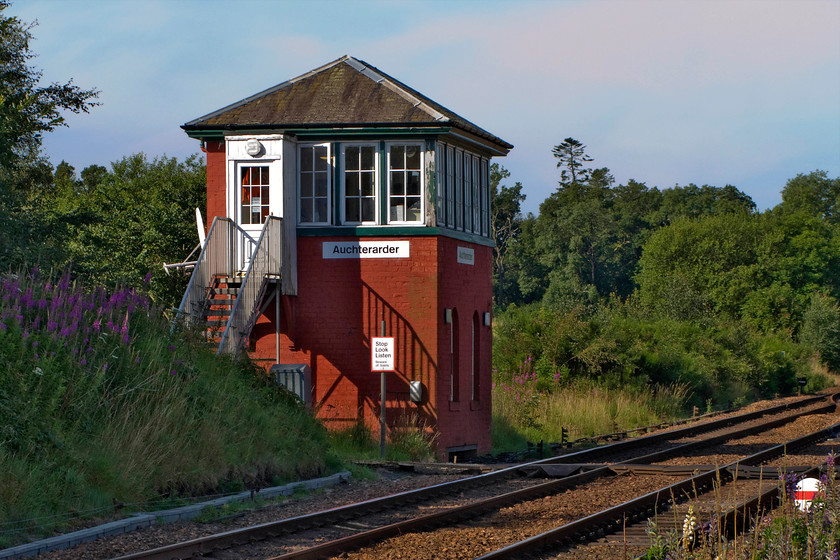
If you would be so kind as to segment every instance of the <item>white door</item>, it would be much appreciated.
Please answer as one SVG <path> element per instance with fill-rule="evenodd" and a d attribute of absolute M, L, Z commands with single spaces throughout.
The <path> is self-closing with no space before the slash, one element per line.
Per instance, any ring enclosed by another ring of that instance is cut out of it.
<path fill-rule="evenodd" d="M 259 239 L 264 223 L 269 215 L 282 216 L 282 200 L 280 184 L 281 176 L 281 171 L 275 162 L 267 161 L 261 162 L 250 161 L 246 162 L 238 162 L 235 167 L 236 186 L 234 194 L 233 217 L 236 222 L 254 241 L 243 236 L 237 249 L 238 257 L 237 261 L 242 271 L 247 269 L 255 244 Z"/>

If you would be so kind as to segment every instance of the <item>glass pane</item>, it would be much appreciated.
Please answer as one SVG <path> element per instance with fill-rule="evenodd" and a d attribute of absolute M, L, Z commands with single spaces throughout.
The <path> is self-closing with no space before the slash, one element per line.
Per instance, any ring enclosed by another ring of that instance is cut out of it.
<path fill-rule="evenodd" d="M 390 165 L 392 169 L 404 169 L 405 151 L 404 146 L 392 146 L 390 150 Z"/>
<path fill-rule="evenodd" d="M 246 186 L 242 188 L 242 200 L 241 202 L 243 206 L 245 205 L 249 205 L 250 203 L 250 197 L 251 191 L 250 187 Z"/>
<path fill-rule="evenodd" d="M 361 196 L 374 196 L 374 190 L 373 173 L 363 173 L 360 175 L 361 191 Z"/>
<path fill-rule="evenodd" d="M 407 194 L 412 195 L 420 195 L 420 171 L 412 171 L 408 173 L 408 177 Z"/>
<path fill-rule="evenodd" d="M 301 197 L 310 198 L 313 196 L 313 174 L 305 174 L 301 176 Z"/>
<path fill-rule="evenodd" d="M 391 173 L 391 195 L 403 195 L 405 192 L 404 177 L 403 172 L 396 171 Z"/>
<path fill-rule="evenodd" d="M 406 168 L 411 169 L 420 170 L 420 149 L 416 146 L 406 146 Z"/>
<path fill-rule="evenodd" d="M 327 171 L 327 148 L 323 146 L 315 148 L 315 171 Z"/>
<path fill-rule="evenodd" d="M 241 182 L 242 186 L 251 184 L 250 175 L 251 167 L 241 167 Z"/>
<path fill-rule="evenodd" d="M 310 148 L 302 148 L 300 153 L 301 157 L 301 171 L 313 171 L 313 150 Z"/>
<path fill-rule="evenodd" d="M 404 221 L 404 201 L 401 197 L 396 199 L 392 199 L 390 205 L 390 221 Z"/>
<path fill-rule="evenodd" d="M 326 173 L 318 173 L 314 175 L 315 187 L 315 197 L 327 197 L 327 177 Z"/>
<path fill-rule="evenodd" d="M 243 205 L 241 208 L 241 223 L 244 224 L 250 224 L 250 206 L 248 205 Z"/>
<path fill-rule="evenodd" d="M 256 197 L 252 197 L 251 205 L 255 207 L 255 208 L 260 206 L 261 204 L 261 198 L 258 196 L 254 196 Z M 257 193 L 259 193 L 259 189 L 256 189 Z"/>
<path fill-rule="evenodd" d="M 260 214 L 258 208 L 255 207 L 252 211 L 251 214 L 251 223 L 254 224 L 259 224 L 260 222 Z"/>
<path fill-rule="evenodd" d="M 374 156 L 375 152 L 374 147 L 370 146 L 362 147 L 361 156 L 361 169 L 370 170 L 374 170 Z"/>
<path fill-rule="evenodd" d="M 362 221 L 375 221 L 375 200 L 372 198 L 361 199 L 362 209 Z"/>
<path fill-rule="evenodd" d="M 406 221 L 420 221 L 420 208 L 421 206 L 419 197 L 417 198 L 412 197 L 408 197 L 407 202 L 409 206 L 406 217 Z"/>
<path fill-rule="evenodd" d="M 346 181 L 346 196 L 351 197 L 355 197 L 359 196 L 359 177 L 357 173 L 353 172 L 354 173 L 348 173 L 345 175 Z"/>
<path fill-rule="evenodd" d="M 313 207 L 313 203 L 312 199 L 306 199 L 300 201 L 301 222 L 312 222 Z"/>
<path fill-rule="evenodd" d="M 359 199 L 345 199 L 345 217 L 348 222 L 356 222 L 361 221 L 359 215 Z"/>
<path fill-rule="evenodd" d="M 269 183 L 269 168 L 267 167 L 262 167 L 260 168 L 261 172 L 261 185 L 268 185 Z"/>
<path fill-rule="evenodd" d="M 314 221 L 319 222 L 327 222 L 327 199 L 315 199 L 315 214 Z"/>
<path fill-rule="evenodd" d="M 350 170 L 359 170 L 359 147 L 347 147 L 345 151 L 345 169 Z"/>
<path fill-rule="evenodd" d="M 264 223 L 269 213 L 269 209 L 267 206 L 263 206 L 261 210 L 261 218 L 260 223 Z"/>
<path fill-rule="evenodd" d="M 269 187 L 265 186 L 261 188 L 261 192 L 262 204 L 267 205 L 269 204 Z"/>

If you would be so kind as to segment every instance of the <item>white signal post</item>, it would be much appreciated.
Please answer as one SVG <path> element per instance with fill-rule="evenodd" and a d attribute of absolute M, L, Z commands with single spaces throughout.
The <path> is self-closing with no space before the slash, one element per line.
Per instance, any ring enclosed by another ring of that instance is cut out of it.
<path fill-rule="evenodd" d="M 395 368 L 395 341 L 394 337 L 385 337 L 386 325 L 384 319 L 381 324 L 381 337 L 371 337 L 371 372 L 380 372 L 381 395 L 380 416 L 380 455 L 384 460 L 385 454 L 386 424 L 386 372 L 392 372 Z"/>

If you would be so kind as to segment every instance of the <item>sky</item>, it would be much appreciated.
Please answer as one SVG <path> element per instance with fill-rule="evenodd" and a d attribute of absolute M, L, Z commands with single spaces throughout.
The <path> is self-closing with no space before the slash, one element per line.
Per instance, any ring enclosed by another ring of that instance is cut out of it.
<path fill-rule="evenodd" d="M 91 164 L 106 165 L 135 153 L 182 158 L 199 152 L 198 142 L 187 137 L 180 125 L 348 54 L 371 64 L 515 146 L 508 156 L 496 160 L 512 174 L 505 184 L 523 183 L 524 211 L 538 213 L 540 203 L 556 189 L 561 175 L 551 149 L 571 136 L 584 144 L 595 168 L 608 167 L 619 185 L 635 180 L 660 189 L 691 184 L 736 187 L 748 194 L 762 211 L 780 203 L 785 182 L 799 174 L 823 169 L 832 178 L 840 176 L 840 0 L 575 0 L 558 1 L 438 0 L 167 0 L 14 0 L 6 13 L 37 24 L 31 46 L 45 82 L 67 82 L 100 90 L 101 105 L 82 115 L 68 115 L 68 126 L 48 135 L 43 148 L 54 165 L 65 159 L 79 171 Z"/>

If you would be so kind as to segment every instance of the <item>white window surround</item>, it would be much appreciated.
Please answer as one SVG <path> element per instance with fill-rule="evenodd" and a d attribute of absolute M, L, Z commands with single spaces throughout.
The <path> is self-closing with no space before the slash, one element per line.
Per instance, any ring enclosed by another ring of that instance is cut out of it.
<path fill-rule="evenodd" d="M 297 179 L 298 209 L 297 223 L 304 226 L 322 226 L 332 224 L 332 178 L 333 172 L 331 143 L 303 143 L 298 145 L 297 154 Z"/>
<path fill-rule="evenodd" d="M 424 224 L 426 191 L 425 168 L 426 156 L 424 143 L 418 142 L 395 141 L 385 143 L 387 174 L 387 207 L 388 211 L 387 224 Z M 405 148 L 401 161 L 392 161 L 392 155 L 400 153 L 399 148 Z M 410 153 L 412 147 L 417 152 Z"/>
<path fill-rule="evenodd" d="M 380 158 L 379 143 L 341 143 L 340 169 L 341 187 L 341 224 L 356 225 L 373 225 L 380 222 L 380 183 L 379 164 Z M 348 162 L 348 150 L 351 151 L 351 158 L 358 158 L 358 162 Z M 370 150 L 373 151 L 372 160 L 368 160 Z M 373 202 L 372 215 L 369 206 Z M 355 149 L 359 150 L 358 154 L 352 154 Z"/>

